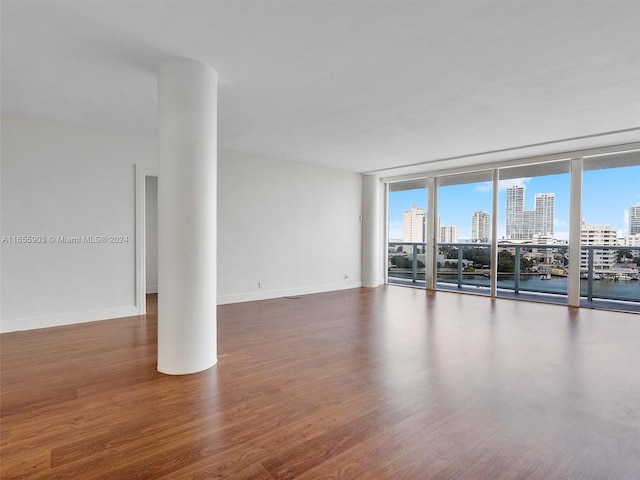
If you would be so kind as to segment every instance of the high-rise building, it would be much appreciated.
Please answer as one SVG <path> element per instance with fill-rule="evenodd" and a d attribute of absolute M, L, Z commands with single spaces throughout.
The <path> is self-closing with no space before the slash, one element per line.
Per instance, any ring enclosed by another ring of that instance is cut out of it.
<path fill-rule="evenodd" d="M 413 205 L 412 205 L 410 210 L 404 211 L 403 218 L 403 242 L 412 242 L 417 243 L 425 241 L 425 214 L 424 210 Z"/>
<path fill-rule="evenodd" d="M 491 223 L 490 214 L 486 212 L 482 211 L 477 211 L 472 214 L 472 242 L 483 243 L 489 242 L 490 236 L 491 227 Z"/>
<path fill-rule="evenodd" d="M 640 247 L 640 233 L 637 234 L 629 235 L 624 239 L 624 245 L 628 246 L 639 247 Z"/>
<path fill-rule="evenodd" d="M 524 202 L 524 186 L 520 185 L 514 185 L 506 188 L 506 236 L 510 239 L 519 239 L 523 238 L 523 234 L 522 230 L 523 226 Z"/>
<path fill-rule="evenodd" d="M 441 225 L 439 228 L 439 243 L 457 243 L 458 239 L 457 226 L 445 226 Z"/>
<path fill-rule="evenodd" d="M 553 235 L 554 231 L 554 217 L 555 195 L 554 193 L 537 193 L 535 197 L 534 224 L 534 234 L 541 235 L 546 235 L 550 234 Z"/>
<path fill-rule="evenodd" d="M 628 235 L 624 240 L 624 245 L 632 247 L 640 247 L 640 233 L 636 233 L 638 234 Z M 635 249 L 631 251 L 634 258 L 640 258 L 640 250 Z"/>
<path fill-rule="evenodd" d="M 629 223 L 629 235 L 640 234 L 640 202 L 628 208 L 630 209 L 628 211 Z"/>
<path fill-rule="evenodd" d="M 507 188 L 506 209 L 506 236 L 510 239 L 532 239 L 534 235 L 553 235 L 554 229 L 554 217 L 555 197 L 555 193 L 540 193 L 535 195 L 535 201 L 534 210 L 525 210 L 525 190 L 524 186 L 519 185 L 515 185 Z"/>
<path fill-rule="evenodd" d="M 535 210 L 523 210 L 522 225 L 520 231 L 520 235 L 519 239 L 532 239 L 536 232 L 535 225 Z"/>
<path fill-rule="evenodd" d="M 618 245 L 618 239 L 617 230 L 610 226 L 596 225 L 588 225 L 583 222 L 581 229 L 581 245 L 586 246 L 611 246 Z M 593 258 L 593 267 L 594 271 L 599 272 L 607 271 L 614 267 L 617 260 L 617 255 L 618 251 L 613 249 L 594 249 Z M 588 251 L 583 249 L 581 253 L 581 269 L 588 269 Z"/>

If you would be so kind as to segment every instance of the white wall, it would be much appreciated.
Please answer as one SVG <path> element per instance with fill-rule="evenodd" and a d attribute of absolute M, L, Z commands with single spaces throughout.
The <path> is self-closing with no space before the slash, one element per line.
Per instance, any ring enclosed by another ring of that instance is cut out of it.
<path fill-rule="evenodd" d="M 156 139 L 138 137 L 7 116 L 2 116 L 1 155 L 2 159 L 1 198 L 2 212 L 0 234 L 6 236 L 1 248 L 2 265 L 1 320 L 2 331 L 18 330 L 109 318 L 136 314 L 135 297 L 135 163 L 156 164 Z M 60 236 L 120 236 L 123 243 L 61 243 L 50 238 Z M 43 244 L 7 243 L 7 237 L 18 235 L 44 236 L 48 241 Z"/>
<path fill-rule="evenodd" d="M 1 214 L 0 235 L 8 237 L 20 235 L 65 236 L 125 236 L 127 242 L 105 244 L 71 243 L 20 244 L 4 242 L 1 246 L 1 283 L 0 328 L 4 332 L 135 315 L 135 164 L 157 165 L 157 140 L 3 115 L 1 146 Z M 218 156 L 218 304 L 358 287 L 361 283 L 361 226 L 362 182 L 359 174 L 221 151 Z"/>
<path fill-rule="evenodd" d="M 146 254 L 145 258 L 146 262 L 146 293 L 157 293 L 158 289 L 158 197 L 157 195 L 158 181 L 157 177 L 151 176 L 145 176 L 145 234 Z"/>
<path fill-rule="evenodd" d="M 221 150 L 218 156 L 218 304 L 357 287 L 361 285 L 361 222 L 362 182 L 360 174 L 250 156 Z M 264 282 L 264 288 L 258 288 L 258 282 Z M 351 278 L 345 279 L 345 272 Z"/>

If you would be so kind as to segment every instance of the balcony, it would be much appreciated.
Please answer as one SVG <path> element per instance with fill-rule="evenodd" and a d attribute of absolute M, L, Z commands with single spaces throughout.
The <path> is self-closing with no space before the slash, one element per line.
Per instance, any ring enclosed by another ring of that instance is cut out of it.
<path fill-rule="evenodd" d="M 514 244 L 500 241 L 498 245 L 498 259 L 496 291 L 498 296 L 563 304 L 568 304 L 568 246 L 555 244 Z M 611 309 L 640 312 L 640 276 L 637 265 L 640 261 L 640 247 L 594 245 L 581 247 L 580 292 L 580 303 L 582 307 Z M 436 289 L 489 295 L 491 286 L 490 243 L 438 243 Z M 389 246 L 388 263 L 388 283 L 425 288 L 426 243 L 413 243 L 391 242 Z M 618 252 L 624 252 L 623 262 L 618 262 Z"/>

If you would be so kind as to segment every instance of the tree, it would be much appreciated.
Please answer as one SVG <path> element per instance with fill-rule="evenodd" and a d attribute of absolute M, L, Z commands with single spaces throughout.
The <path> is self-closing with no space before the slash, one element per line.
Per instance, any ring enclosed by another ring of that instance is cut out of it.
<path fill-rule="evenodd" d="M 457 258 L 458 252 L 457 254 L 458 250 L 457 247 L 449 246 L 445 246 L 439 245 L 440 252 L 444 257 L 445 258 Z"/>
<path fill-rule="evenodd" d="M 392 256 L 389 261 L 393 265 L 399 268 L 413 269 L 413 260 L 404 256 Z M 417 268 L 424 268 L 425 266 L 424 262 L 417 260 Z"/>
<path fill-rule="evenodd" d="M 527 259 L 528 258 L 521 257 L 520 262 L 520 266 L 521 272 L 527 271 L 532 265 L 533 267 L 533 262 Z M 514 264 L 515 266 L 515 261 Z"/>
<path fill-rule="evenodd" d="M 399 268 L 410 268 L 412 267 L 411 262 L 409 259 L 403 256 L 394 256 L 390 258 L 391 265 L 392 264 Z"/>
<path fill-rule="evenodd" d="M 618 262 L 622 262 L 626 260 L 623 259 L 633 259 L 633 253 L 628 249 L 622 249 L 617 251 L 617 258 Z"/>
<path fill-rule="evenodd" d="M 474 265 L 478 266 L 487 265 L 490 263 L 490 253 L 489 249 L 485 248 L 477 247 L 473 247 L 475 248 L 465 249 L 463 256 L 463 258 L 472 261 Z"/>
<path fill-rule="evenodd" d="M 513 273 L 515 270 L 515 261 L 513 256 L 507 251 L 502 251 L 498 253 L 498 260 L 497 271 L 503 273 Z"/>

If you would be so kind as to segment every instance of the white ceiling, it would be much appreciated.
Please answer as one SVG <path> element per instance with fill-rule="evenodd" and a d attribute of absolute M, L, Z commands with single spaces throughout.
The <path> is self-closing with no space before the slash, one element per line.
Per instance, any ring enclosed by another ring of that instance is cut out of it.
<path fill-rule="evenodd" d="M 162 59 L 176 56 L 197 59 L 217 69 L 219 77 L 218 135 L 220 148 L 361 172 L 446 160 L 452 165 L 477 162 L 492 156 L 473 156 L 490 151 L 513 157 L 640 140 L 640 1 L 455 1 L 390 2 L 232 1 L 59 1 L 1 0 L 2 112 L 12 114 L 151 136 L 157 132 L 157 69 Z"/>

